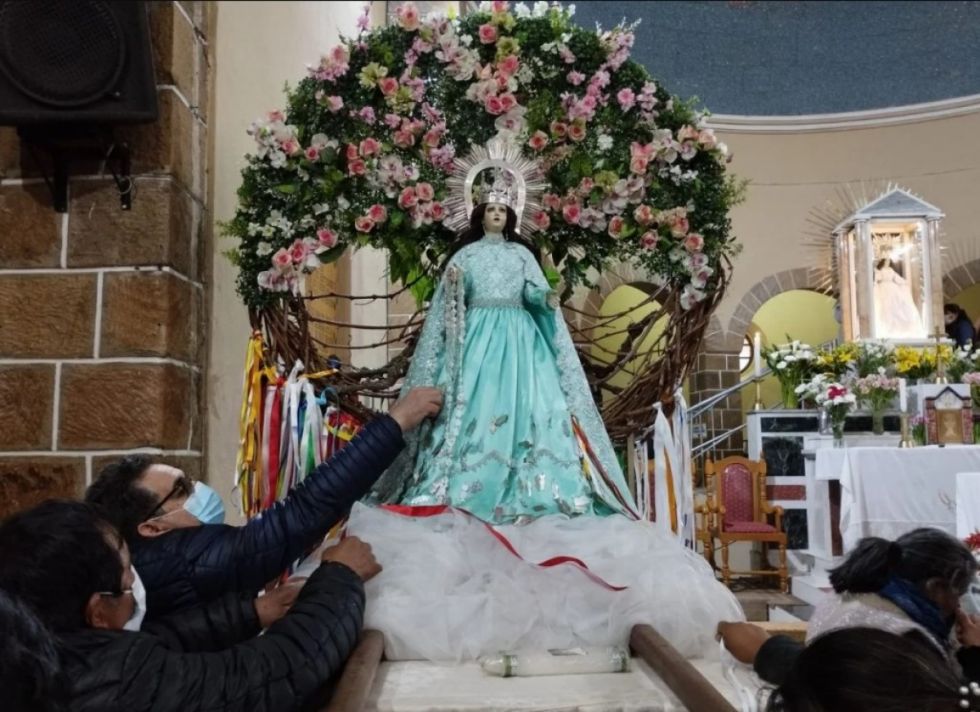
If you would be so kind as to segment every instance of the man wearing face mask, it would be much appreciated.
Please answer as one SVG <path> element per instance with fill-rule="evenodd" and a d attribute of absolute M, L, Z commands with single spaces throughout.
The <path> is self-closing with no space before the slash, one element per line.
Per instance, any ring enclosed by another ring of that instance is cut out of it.
<path fill-rule="evenodd" d="M 141 622 L 145 609 L 140 578 L 131 564 L 128 548 L 118 532 L 91 505 L 74 501 L 49 501 L 0 522 L 0 587 L 28 605 L 53 634 L 60 675 L 67 679 L 68 708 L 74 712 L 202 712 L 206 710 L 297 711 L 329 692 L 326 687 L 356 645 L 363 621 L 364 583 L 381 571 L 368 545 L 353 537 L 323 552 L 321 563 L 289 605 L 262 607 L 245 594 L 232 593 L 149 623 Z"/>
<path fill-rule="evenodd" d="M 105 468 L 86 493 L 86 501 L 96 505 L 125 538 L 147 591 L 148 619 L 215 599 L 228 592 L 243 592 L 254 595 L 320 542 L 368 490 L 404 447 L 403 435 L 440 411 L 442 392 L 432 388 L 411 389 L 389 412 L 370 423 L 342 450 L 320 466 L 283 500 L 240 528 L 224 524 L 224 506 L 219 495 L 204 483 L 191 481 L 182 471 L 144 456 L 131 456 Z"/>

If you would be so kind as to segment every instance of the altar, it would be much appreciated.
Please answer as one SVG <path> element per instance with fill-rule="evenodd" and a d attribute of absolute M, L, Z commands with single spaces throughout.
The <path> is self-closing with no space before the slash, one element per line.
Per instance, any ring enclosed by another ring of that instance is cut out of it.
<path fill-rule="evenodd" d="M 932 446 L 908 449 L 877 447 L 822 448 L 815 451 L 814 474 L 818 482 L 840 481 L 840 509 L 839 526 L 844 553 L 850 551 L 862 537 L 873 536 L 894 539 L 918 527 L 936 527 L 956 536 L 956 485 L 958 473 L 980 471 L 980 446 Z"/>

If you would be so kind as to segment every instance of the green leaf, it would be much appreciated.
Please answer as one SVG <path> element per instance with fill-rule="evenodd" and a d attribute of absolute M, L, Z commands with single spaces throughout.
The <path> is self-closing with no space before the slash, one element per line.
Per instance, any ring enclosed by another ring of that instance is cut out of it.
<path fill-rule="evenodd" d="M 406 217 L 405 213 L 399 210 L 392 210 L 389 215 L 389 220 L 391 227 L 396 228 L 400 226 L 404 223 Z"/>
<path fill-rule="evenodd" d="M 335 261 L 341 257 L 347 248 L 346 244 L 340 243 L 322 253 L 318 256 L 322 264 L 328 264 Z"/>
<path fill-rule="evenodd" d="M 275 186 L 275 190 L 283 194 L 289 195 L 293 194 L 297 191 L 298 187 L 295 183 L 286 183 Z"/>
<path fill-rule="evenodd" d="M 549 286 L 553 289 L 561 282 L 561 274 L 554 267 L 545 267 L 543 271 Z"/>

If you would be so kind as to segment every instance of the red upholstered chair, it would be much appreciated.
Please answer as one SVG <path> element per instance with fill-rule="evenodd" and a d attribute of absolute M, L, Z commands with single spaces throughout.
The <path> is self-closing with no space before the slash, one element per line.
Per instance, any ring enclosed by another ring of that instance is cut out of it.
<path fill-rule="evenodd" d="M 726 585 L 730 584 L 732 572 L 729 566 L 729 544 L 739 541 L 760 542 L 764 545 L 777 544 L 779 551 L 779 565 L 777 570 L 753 570 L 733 573 L 745 575 L 778 575 L 782 592 L 788 591 L 788 569 L 786 561 L 787 536 L 782 529 L 782 508 L 768 504 L 766 496 L 766 463 L 735 456 L 715 462 L 708 460 L 705 465 L 706 487 L 709 493 L 705 508 L 708 521 L 705 542 L 719 541 L 722 552 L 722 576 Z"/>

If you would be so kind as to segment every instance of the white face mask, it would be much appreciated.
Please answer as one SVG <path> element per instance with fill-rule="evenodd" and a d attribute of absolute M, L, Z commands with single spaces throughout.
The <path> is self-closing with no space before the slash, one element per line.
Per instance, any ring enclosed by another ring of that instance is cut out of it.
<path fill-rule="evenodd" d="M 146 613 L 146 592 L 143 584 L 135 568 L 131 566 L 131 570 L 134 577 L 134 581 L 132 587 L 132 593 L 135 605 L 133 614 L 127 622 L 123 625 L 124 630 L 133 631 L 139 631 Z"/>

